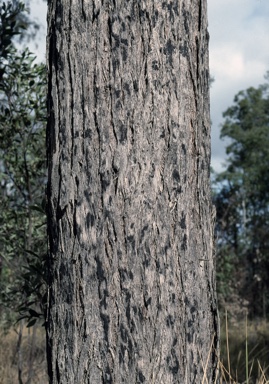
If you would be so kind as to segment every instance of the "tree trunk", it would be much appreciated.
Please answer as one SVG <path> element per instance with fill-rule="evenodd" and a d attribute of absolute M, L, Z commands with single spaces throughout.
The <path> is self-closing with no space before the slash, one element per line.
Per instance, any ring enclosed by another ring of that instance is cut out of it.
<path fill-rule="evenodd" d="M 48 187 L 49 279 L 49 307 L 47 321 L 48 360 L 51 383 L 115 383 L 166 383 L 214 383 L 217 361 L 218 328 L 213 255 L 213 219 L 209 176 L 210 147 L 208 41 L 206 0 L 175 0 L 171 1 L 149 0 L 50 0 L 48 13 L 49 119 L 47 136 L 49 175 Z"/>

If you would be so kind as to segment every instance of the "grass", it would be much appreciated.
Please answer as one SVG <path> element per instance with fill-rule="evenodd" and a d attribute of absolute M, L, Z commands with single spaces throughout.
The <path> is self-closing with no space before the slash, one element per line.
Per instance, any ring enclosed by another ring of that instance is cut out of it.
<path fill-rule="evenodd" d="M 46 372 L 45 338 L 45 330 L 40 326 L 29 328 L 24 327 L 11 329 L 7 332 L 0 332 L 0 384 L 27 384 L 48 384 L 48 378 Z"/>
<path fill-rule="evenodd" d="M 220 384 L 269 384 L 269 322 L 255 320 L 250 322 L 246 320 L 233 324 L 229 324 L 227 315 L 221 328 L 221 349 L 219 363 L 219 375 L 218 379 Z M 45 332 L 42 327 L 39 326 L 28 329 L 25 327 L 10 330 L 8 333 L 0 332 L 0 384 L 48 384 L 48 378 L 46 372 L 45 339 Z M 214 384 L 206 381 L 206 373 L 209 360 L 208 355 L 204 365 L 205 376 L 202 384 Z M 19 379 L 20 374 L 21 382 Z"/>
<path fill-rule="evenodd" d="M 221 374 L 221 378 L 220 383 L 236 384 L 269 384 L 269 324 L 263 320 L 256 320 L 249 322 L 247 319 L 232 325 L 228 323 L 227 315 L 226 315 L 224 324 L 221 328 L 221 347 L 219 367 Z"/>

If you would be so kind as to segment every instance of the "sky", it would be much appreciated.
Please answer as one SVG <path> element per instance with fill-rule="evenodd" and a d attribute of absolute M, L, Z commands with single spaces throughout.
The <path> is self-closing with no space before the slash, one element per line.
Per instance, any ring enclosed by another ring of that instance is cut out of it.
<path fill-rule="evenodd" d="M 208 11 L 210 42 L 209 52 L 210 56 L 210 71 L 215 80 L 211 88 L 212 152 L 212 157 L 211 161 L 213 169 L 218 172 L 222 170 L 222 165 L 225 161 L 225 143 L 219 139 L 220 132 L 223 121 L 222 114 L 226 109 L 232 105 L 234 97 L 239 91 L 247 89 L 251 86 L 256 87 L 265 82 L 264 75 L 269 69 L 269 0 L 208 0 Z"/>
<path fill-rule="evenodd" d="M 264 76 L 269 67 L 269 0 L 208 0 L 208 16 L 209 22 L 210 44 L 209 52 L 210 56 L 210 69 L 211 75 L 215 80 L 211 87 L 212 153 L 211 163 L 215 171 L 220 172 L 223 168 L 225 161 L 225 142 L 219 139 L 221 127 L 223 122 L 222 113 L 233 104 L 234 97 L 239 91 L 244 90 L 251 86 L 256 87 L 265 82 Z M 39 60 L 45 60 L 46 7 L 46 3 L 42 0 L 31 0 L 31 15 L 42 25 L 39 38 L 36 43 L 29 48 L 37 54 Z"/>

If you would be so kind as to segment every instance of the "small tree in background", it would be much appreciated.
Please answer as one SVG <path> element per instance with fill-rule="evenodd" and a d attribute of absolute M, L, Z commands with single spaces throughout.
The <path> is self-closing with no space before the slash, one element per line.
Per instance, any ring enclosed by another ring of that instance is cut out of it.
<path fill-rule="evenodd" d="M 218 274 L 220 297 L 231 301 L 232 292 L 238 294 L 241 300 L 248 304 L 249 313 L 253 316 L 267 316 L 269 309 L 269 286 L 268 282 L 269 260 L 269 130 L 269 106 L 268 83 L 256 88 L 250 88 L 235 95 L 234 104 L 224 114 L 225 120 L 221 133 L 221 137 L 230 139 L 226 151 L 228 157 L 226 170 L 217 176 L 214 185 L 217 210 L 218 250 Z"/>
<path fill-rule="evenodd" d="M 1 289 L 1 320 L 14 320 L 18 309 L 29 319 L 40 314 L 36 310 L 36 306 L 40 301 L 44 292 L 44 269 L 42 265 L 46 248 L 45 243 L 46 233 L 44 209 L 42 209 L 42 199 L 44 199 L 46 174 L 45 167 L 45 125 L 46 113 L 45 109 L 46 81 L 46 72 L 43 64 L 36 64 L 34 56 L 26 49 L 20 51 L 13 45 L 13 38 L 24 32 L 27 19 L 24 13 L 24 4 L 19 3 L 3 3 L 0 9 L 1 24 L 0 33 L 1 47 L 0 70 L 0 199 L 1 206 L 0 219 L 1 228 L 0 237 Z"/>
<path fill-rule="evenodd" d="M 9 328 L 19 318 L 19 325 L 16 349 L 10 369 L 13 381 L 15 373 L 20 384 L 26 382 L 30 384 L 36 375 L 35 358 L 40 355 L 37 348 L 40 348 L 41 358 L 38 365 L 38 369 L 44 360 L 44 347 L 38 345 L 36 335 L 37 328 L 33 327 L 32 332 L 28 332 L 27 347 L 23 341 L 22 333 L 26 318 L 28 326 L 34 325 L 37 319 L 43 316 L 44 309 L 43 300 L 45 289 L 44 257 L 46 252 L 46 232 L 44 203 L 46 174 L 45 160 L 46 80 L 46 73 L 44 65 L 35 63 L 35 57 L 26 49 L 19 51 L 14 44 L 14 40 L 23 41 L 26 37 L 33 36 L 33 30 L 29 29 L 30 22 L 25 10 L 25 6 L 20 2 L 14 1 L 0 4 L 0 48 L 0 155 L 0 202 L 1 206 L 0 219 L 1 230 L 0 235 L 0 311 L 1 329 Z M 13 364 L 17 362 L 17 373 L 14 372 Z M 4 367 L 0 366 L 3 374 Z"/>

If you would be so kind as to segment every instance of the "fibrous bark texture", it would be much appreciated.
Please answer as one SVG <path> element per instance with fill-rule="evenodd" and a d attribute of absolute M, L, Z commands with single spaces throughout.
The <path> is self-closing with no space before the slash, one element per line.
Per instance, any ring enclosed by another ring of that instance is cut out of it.
<path fill-rule="evenodd" d="M 116 384 L 153 383 L 213 383 L 215 379 L 218 332 L 216 300 L 214 284 L 213 225 L 209 178 L 210 150 L 209 88 L 207 15 L 205 0 L 50 0 L 48 12 L 48 60 L 49 82 L 48 101 L 49 119 L 47 136 L 49 175 L 48 185 L 49 281 L 49 308 L 47 316 L 48 361 L 51 383 L 112 383 Z"/>

